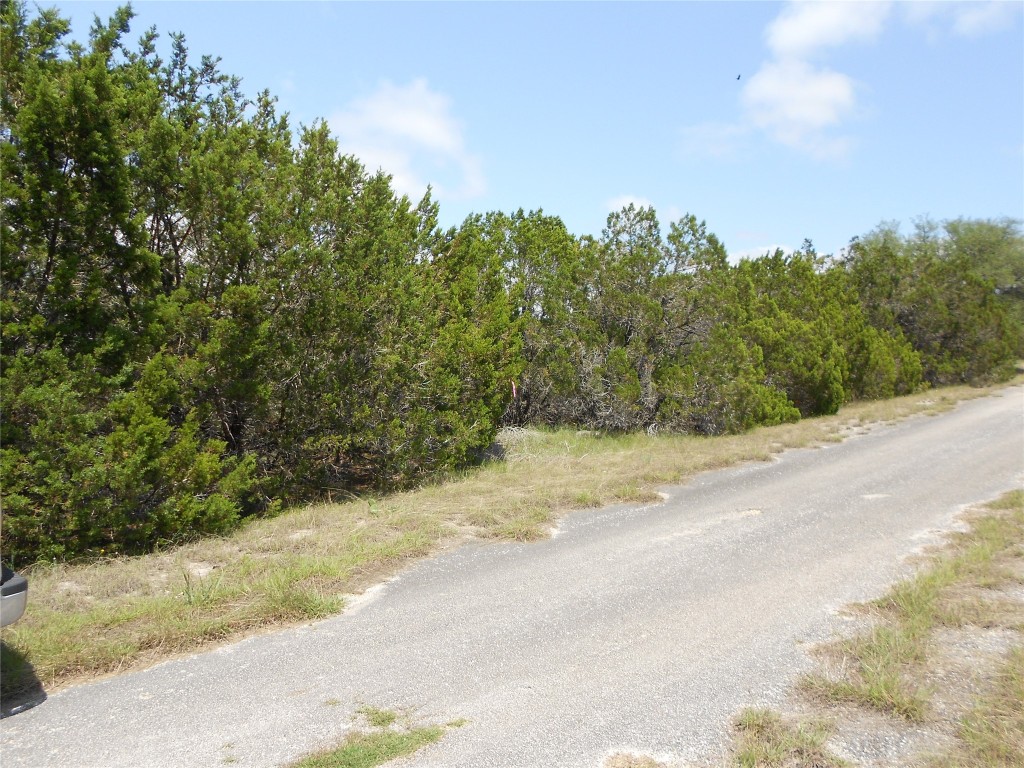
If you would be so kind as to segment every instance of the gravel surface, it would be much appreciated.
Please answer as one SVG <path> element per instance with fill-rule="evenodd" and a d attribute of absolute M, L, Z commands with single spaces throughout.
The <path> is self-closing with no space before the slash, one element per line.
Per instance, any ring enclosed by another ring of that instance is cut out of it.
<path fill-rule="evenodd" d="M 712 760 L 727 743 L 730 718 L 743 706 L 779 706 L 796 676 L 813 665 L 805 648 L 842 630 L 841 606 L 877 595 L 907 570 L 906 559 L 953 526 L 959 510 L 1021 485 L 1024 480 L 1024 390 L 1019 387 L 962 405 L 950 413 L 877 428 L 823 448 L 788 452 L 776 460 L 700 476 L 686 487 L 668 488 L 665 503 L 579 512 L 565 519 L 552 539 L 527 545 L 472 543 L 412 567 L 337 618 L 262 636 L 139 672 L 59 692 L 35 708 L 0 721 L 3 767 L 277 766 L 343 737 L 361 705 L 404 710 L 423 723 L 468 722 L 401 765 L 487 768 L 553 766 L 597 768 L 614 751 L 654 754 L 679 762 Z"/>

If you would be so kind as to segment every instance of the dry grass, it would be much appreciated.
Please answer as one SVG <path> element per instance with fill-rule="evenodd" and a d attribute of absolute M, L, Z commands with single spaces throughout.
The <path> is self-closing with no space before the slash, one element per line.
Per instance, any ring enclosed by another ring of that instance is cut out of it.
<path fill-rule="evenodd" d="M 610 756 L 604 763 L 603 768 L 665 768 L 664 764 L 659 762 L 653 758 L 647 756 L 624 753 L 620 753 Z"/>
<path fill-rule="evenodd" d="M 831 768 L 850 764 L 842 758 L 848 745 L 855 742 L 858 763 L 896 768 L 1019 768 L 1024 765 L 1024 600 L 1019 586 L 1024 583 L 1024 492 L 1018 490 L 967 514 L 968 531 L 951 535 L 917 575 L 896 585 L 882 598 L 858 609 L 873 621 L 863 634 L 821 648 L 822 671 L 807 677 L 797 689 L 793 713 L 785 717 L 770 710 L 745 710 L 735 719 L 733 749 L 718 762 L 745 768 Z M 881 750 L 872 754 L 876 730 L 889 734 L 876 741 Z M 891 753 L 893 741 L 907 744 L 900 753 Z"/>
<path fill-rule="evenodd" d="M 957 732 L 958 740 L 957 746 L 947 754 L 937 757 L 929 764 L 929 768 L 1012 768 L 1024 765 L 1024 648 L 1015 648 L 999 671 L 989 691 L 977 700 L 974 707 L 962 720 Z"/>
<path fill-rule="evenodd" d="M 821 653 L 831 670 L 806 677 L 802 684 L 805 691 L 831 701 L 856 703 L 917 722 L 927 717 L 929 694 L 926 683 L 930 645 L 937 629 L 971 626 L 1017 628 L 1024 619 L 1020 604 L 1000 597 L 997 588 L 1024 582 L 1020 568 L 1024 552 L 1024 492 L 1016 491 L 987 506 L 987 515 L 974 514 L 970 531 L 952 535 L 948 543 L 925 570 L 895 586 L 888 594 L 868 607 L 876 620 L 870 631 L 823 648 Z"/>
<path fill-rule="evenodd" d="M 838 768 L 848 764 L 829 752 L 825 745 L 832 730 L 831 726 L 823 721 L 788 722 L 774 712 L 767 710 L 751 709 L 740 713 L 735 722 L 736 738 L 734 764 L 742 768 Z"/>
<path fill-rule="evenodd" d="M 736 716 L 731 750 L 703 766 L 751 768 L 838 768 L 851 764 L 842 757 L 845 745 L 856 742 L 859 764 L 912 768 L 1024 768 L 1024 592 L 1024 492 L 1018 490 L 965 515 L 971 529 L 953 535 L 931 556 L 927 567 L 871 604 L 855 607 L 873 620 L 870 630 L 821 649 L 825 670 L 802 681 L 794 712 L 786 717 L 770 710 L 748 709 Z M 667 768 L 669 763 L 621 752 L 608 758 L 603 768 Z M 893 756 L 890 742 L 905 741 L 907 751 Z M 940 743 L 948 745 L 943 753 L 929 754 L 916 751 L 923 744 L 932 753 Z M 882 748 L 877 754 L 869 753 L 875 743 Z"/>
<path fill-rule="evenodd" d="M 821 649 L 822 671 L 807 677 L 797 691 L 804 695 L 795 702 L 805 724 L 830 715 L 837 731 L 826 743 L 841 755 L 846 744 L 858 743 L 857 755 L 873 764 L 920 768 L 1007 768 L 1024 765 L 1024 563 L 1024 491 L 1015 491 L 966 515 L 969 530 L 951 535 L 917 575 L 896 585 L 886 596 L 860 608 L 872 622 L 869 630 Z M 786 763 L 794 768 L 822 766 L 821 758 L 812 754 Z M 891 734 L 877 742 L 882 751 L 872 756 L 864 751 L 876 729 Z M 906 744 L 898 755 L 889 752 L 893 738 Z"/>
<path fill-rule="evenodd" d="M 502 435 L 505 458 L 415 490 L 379 498 L 355 498 L 343 503 L 313 505 L 292 510 L 272 519 L 252 522 L 229 537 L 205 540 L 152 555 L 79 564 L 38 565 L 29 569 L 30 603 L 23 620 L 3 631 L 5 658 L 24 658 L 46 689 L 51 691 L 72 682 L 147 665 L 161 659 L 272 628 L 313 620 L 342 611 L 345 598 L 393 575 L 411 561 L 472 536 L 526 541 L 544 537 L 558 518 L 571 510 L 619 502 L 654 500 L 656 486 L 681 482 L 700 472 L 752 460 L 766 460 L 783 450 L 833 441 L 873 423 L 944 411 L 958 402 L 990 393 L 994 390 L 960 387 L 844 407 L 837 415 L 720 438 L 661 435 L 604 436 L 574 431 L 511 430 Z M 27 682 L 14 663 L 2 672 L 4 698 L 15 695 Z"/>

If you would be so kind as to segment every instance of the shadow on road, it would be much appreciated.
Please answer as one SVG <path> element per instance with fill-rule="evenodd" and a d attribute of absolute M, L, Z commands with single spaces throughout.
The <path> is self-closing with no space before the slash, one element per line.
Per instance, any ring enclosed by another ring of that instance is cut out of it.
<path fill-rule="evenodd" d="M 24 655 L 4 642 L 0 640 L 0 718 L 5 718 L 32 708 L 45 701 L 47 695 L 33 668 Z"/>

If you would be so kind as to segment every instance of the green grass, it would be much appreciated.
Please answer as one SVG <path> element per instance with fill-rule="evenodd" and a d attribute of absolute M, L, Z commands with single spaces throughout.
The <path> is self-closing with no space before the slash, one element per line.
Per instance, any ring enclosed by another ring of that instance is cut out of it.
<path fill-rule="evenodd" d="M 1019 599 L 1009 599 L 999 591 L 1024 585 L 1024 491 L 1017 490 L 968 513 L 969 531 L 951 535 L 941 550 L 934 552 L 916 575 L 895 585 L 886 595 L 861 608 L 873 619 L 872 627 L 860 635 L 826 646 L 822 655 L 826 665 L 822 672 L 803 677 L 798 689 L 807 695 L 798 714 L 788 719 L 771 710 L 746 709 L 734 719 L 734 741 L 728 754 L 714 764 L 729 764 L 744 768 L 838 768 L 849 764 L 827 749 L 837 721 L 849 711 L 833 705 L 850 703 L 883 713 L 908 730 L 955 734 L 954 746 L 942 754 L 920 755 L 896 762 L 928 768 L 1024 768 L 1024 623 L 1024 607 Z M 961 658 L 972 671 L 955 673 L 946 668 L 942 677 L 947 696 L 974 702 L 961 718 L 946 711 L 935 713 L 928 706 L 933 692 L 922 683 L 934 663 L 933 654 L 937 630 L 962 630 L 988 628 L 1017 633 L 1012 649 L 993 675 L 983 671 L 973 657 Z M 668 768 L 662 762 L 621 752 L 607 759 L 603 768 Z"/>
<path fill-rule="evenodd" d="M 356 712 L 369 728 L 351 733 L 337 746 L 316 752 L 290 764 L 289 768 L 371 768 L 411 754 L 428 745 L 439 741 L 448 729 L 462 727 L 466 720 L 456 720 L 444 726 L 430 726 L 412 727 L 406 719 L 394 711 L 363 705 Z"/>
<path fill-rule="evenodd" d="M 734 721 L 737 740 L 734 752 L 733 763 L 741 768 L 793 768 L 805 766 L 809 768 L 840 768 L 848 764 L 829 752 L 824 744 L 833 730 L 826 723 L 817 721 L 795 723 L 787 723 L 776 713 L 763 709 L 746 709 Z"/>
<path fill-rule="evenodd" d="M 315 620 L 343 610 L 345 598 L 391 576 L 412 561 L 468 536 L 529 541 L 547 536 L 555 521 L 571 510 L 626 501 L 654 500 L 656 485 L 682 482 L 698 473 L 752 460 L 765 460 L 785 449 L 815 445 L 840 436 L 850 427 L 948 409 L 961 400 L 981 396 L 994 390 L 962 387 L 928 392 L 892 400 L 848 405 L 836 415 L 719 438 L 646 434 L 611 437 L 570 430 L 510 430 L 502 435 L 506 459 L 454 474 L 444 481 L 388 496 L 298 507 L 271 519 L 254 521 L 228 537 L 207 539 L 150 555 L 73 564 L 39 564 L 26 570 L 31 583 L 29 605 L 23 620 L 4 630 L 4 644 L 25 660 L 49 692 L 73 682 L 138 667 L 269 628 Z M 3 672 L 3 696 L 18 685 L 18 674 Z"/>
<path fill-rule="evenodd" d="M 445 731 L 440 727 L 417 728 L 406 732 L 397 732 L 387 731 L 350 736 L 342 746 L 312 755 L 292 764 L 292 768 L 371 768 L 413 753 L 425 746 L 438 741 Z"/>
<path fill-rule="evenodd" d="M 802 689 L 830 701 L 850 702 L 918 722 L 928 714 L 929 690 L 920 682 L 928 657 L 929 642 L 936 627 L 999 624 L 1002 601 L 985 596 L 984 590 L 1020 579 L 1006 567 L 1006 561 L 1020 556 L 1024 533 L 1024 492 L 1016 491 L 987 506 L 990 514 L 975 519 L 969 532 L 953 536 L 948 547 L 917 575 L 896 585 L 889 593 L 869 606 L 877 622 L 869 632 L 844 640 L 825 652 L 844 673 L 838 676 L 816 673 L 803 678 Z"/>
<path fill-rule="evenodd" d="M 909 763 L 927 768 L 1019 768 L 1024 765 L 1024 643 L 1024 606 L 996 591 L 1024 584 L 1024 491 L 1015 491 L 969 514 L 970 530 L 952 535 L 941 550 L 932 554 L 919 574 L 896 585 L 882 598 L 864 606 L 874 623 L 869 631 L 824 648 L 824 671 L 804 677 L 799 689 L 810 694 L 800 717 L 789 723 L 771 710 L 746 710 L 735 721 L 736 739 L 730 761 L 742 768 L 817 768 L 844 764 L 825 750 L 830 733 L 821 716 L 843 716 L 833 705 L 847 702 L 892 716 L 909 728 L 956 734 L 953 746 L 944 753 L 918 756 Z M 946 696 L 975 701 L 963 717 L 932 710 L 929 705 L 933 691 L 923 683 L 934 666 L 933 654 L 938 630 L 963 631 L 991 628 L 1018 633 L 1013 647 L 994 675 L 980 672 L 973 659 L 962 659 L 973 672 L 942 673 Z"/>
<path fill-rule="evenodd" d="M 667 768 L 665 765 L 650 757 L 625 753 L 617 753 L 608 757 L 601 768 Z"/>
<path fill-rule="evenodd" d="M 977 701 L 973 709 L 961 722 L 958 731 L 959 748 L 935 762 L 935 768 L 996 768 L 1012 768 L 1024 765 L 1024 647 L 1013 650 L 999 672 L 993 689 Z"/>
<path fill-rule="evenodd" d="M 390 726 L 397 720 L 398 716 L 395 712 L 388 710 L 383 710 L 372 707 L 366 706 L 359 709 L 358 712 L 363 715 L 371 726 L 375 728 L 386 728 Z"/>

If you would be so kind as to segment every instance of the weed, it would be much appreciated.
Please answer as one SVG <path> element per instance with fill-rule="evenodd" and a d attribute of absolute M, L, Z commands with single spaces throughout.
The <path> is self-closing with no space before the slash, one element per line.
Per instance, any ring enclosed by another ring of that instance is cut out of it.
<path fill-rule="evenodd" d="M 398 716 L 395 712 L 387 710 L 383 710 L 368 706 L 364 706 L 357 711 L 363 715 L 371 726 L 377 728 L 386 728 L 392 725 L 396 721 Z"/>
<path fill-rule="evenodd" d="M 986 591 L 1020 583 L 1024 548 L 1024 492 L 1014 491 L 968 515 L 971 530 L 954 535 L 917 575 L 894 586 L 885 596 L 863 607 L 875 621 L 868 632 L 821 648 L 825 670 L 802 678 L 799 688 L 810 696 L 811 712 L 832 711 L 831 705 L 848 701 L 898 718 L 918 732 L 956 733 L 956 745 L 944 754 L 902 759 L 896 762 L 934 768 L 1014 768 L 1024 765 L 1024 646 L 1013 649 L 991 683 L 973 673 L 962 680 L 945 669 L 942 676 L 946 698 L 966 697 L 981 691 L 973 706 L 958 724 L 945 706 L 929 709 L 930 691 L 920 682 L 936 672 L 932 656 L 937 630 L 975 625 L 1024 632 L 1021 602 L 990 595 Z M 731 761 L 741 766 L 807 768 L 842 764 L 822 750 L 831 730 L 819 721 L 806 719 L 794 725 L 767 710 L 746 710 L 735 721 L 737 736 Z"/>
<path fill-rule="evenodd" d="M 993 690 L 981 699 L 961 723 L 958 733 L 961 744 L 961 758 L 951 763 L 981 766 L 1024 766 L 1024 648 L 1015 648 L 999 673 Z"/>
<path fill-rule="evenodd" d="M 388 731 L 352 735 L 341 746 L 312 755 L 292 764 L 291 768 L 370 768 L 413 753 L 426 746 L 439 740 L 445 731 L 439 727 L 413 729 L 403 733 Z"/>
<path fill-rule="evenodd" d="M 194 607 L 200 607 L 212 604 L 216 599 L 220 579 L 205 579 L 185 569 L 183 573 L 184 589 L 181 595 L 187 605 Z"/>
<path fill-rule="evenodd" d="M 654 759 L 647 756 L 624 753 L 621 753 L 610 756 L 605 763 L 603 768 L 666 768 L 663 764 Z"/>
<path fill-rule="evenodd" d="M 814 721 L 791 724 L 787 723 L 777 714 L 769 710 L 759 709 L 747 709 L 740 713 L 735 722 L 737 741 L 735 753 L 735 763 L 742 768 L 773 768 L 777 766 L 802 766 L 818 768 L 838 768 L 848 764 L 825 749 L 825 743 L 832 730 L 825 722 Z"/>
<path fill-rule="evenodd" d="M 410 754 L 440 739 L 448 728 L 457 727 L 454 723 L 447 726 L 407 727 L 407 723 L 399 724 L 399 714 L 393 711 L 369 706 L 362 706 L 357 711 L 372 730 L 352 732 L 340 745 L 305 757 L 291 764 L 290 768 L 371 768 Z M 460 725 L 465 721 L 455 721 Z"/>
<path fill-rule="evenodd" d="M 600 495 L 590 490 L 578 492 L 571 498 L 574 505 L 580 508 L 590 508 L 602 506 L 602 499 Z"/>

